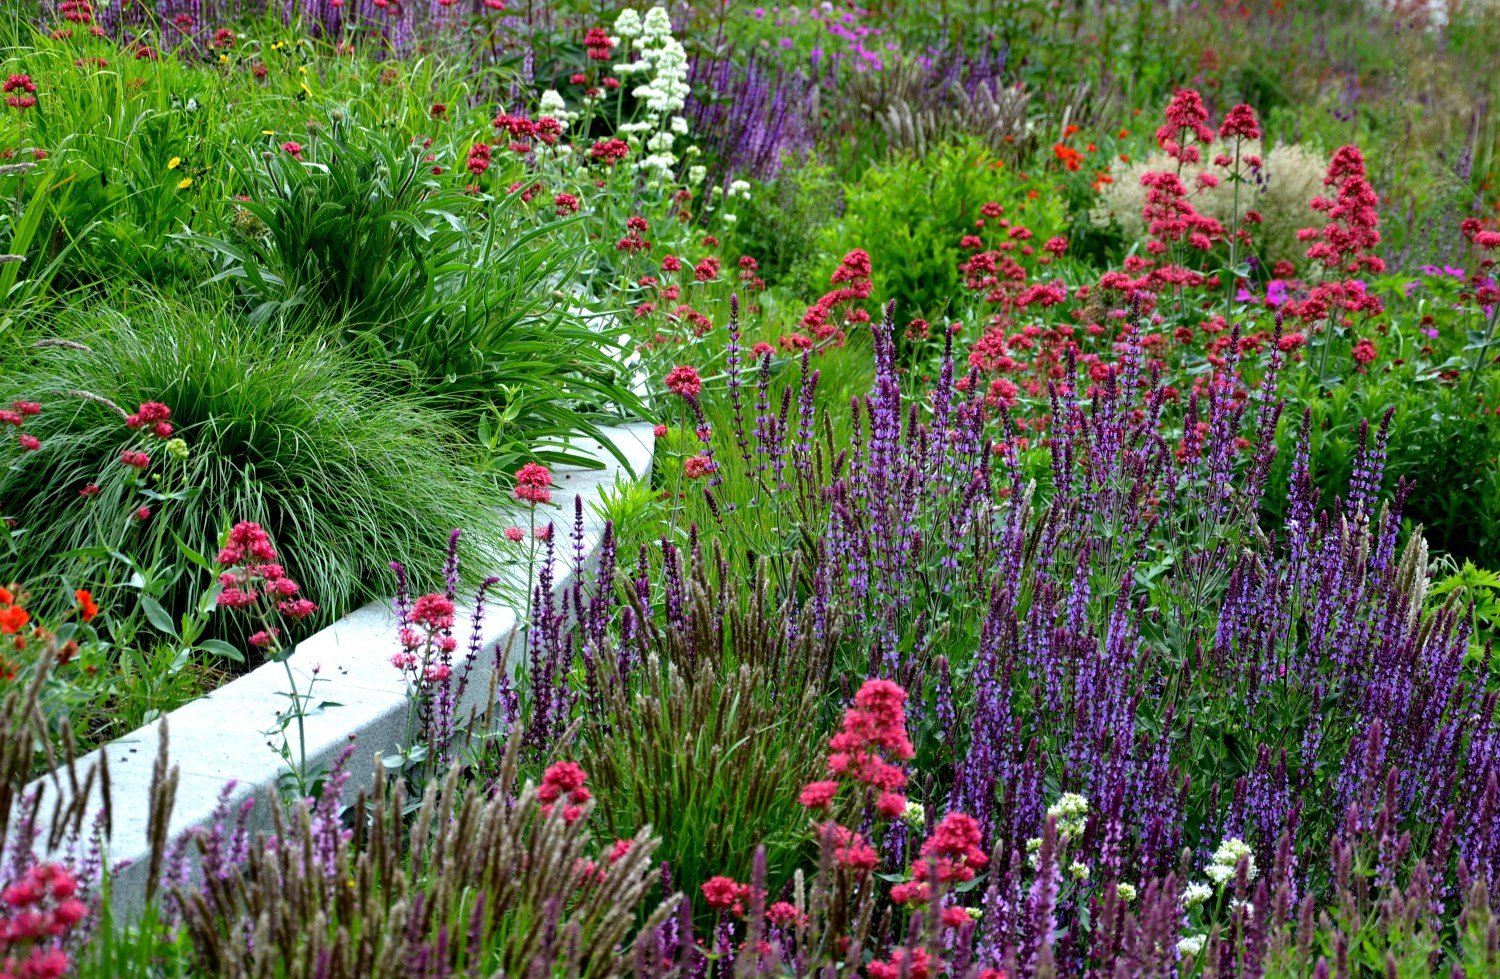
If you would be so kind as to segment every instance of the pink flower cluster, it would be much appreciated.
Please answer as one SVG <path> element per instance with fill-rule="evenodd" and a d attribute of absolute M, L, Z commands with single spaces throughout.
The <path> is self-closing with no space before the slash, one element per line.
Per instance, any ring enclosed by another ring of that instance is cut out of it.
<path fill-rule="evenodd" d="M 25 425 L 27 419 L 40 413 L 41 407 L 38 403 L 18 400 L 13 402 L 10 409 L 0 409 L 0 425 L 11 425 L 19 429 Z M 22 451 L 37 451 L 42 443 L 34 435 L 21 431 L 16 438 Z"/>
<path fill-rule="evenodd" d="M 901 817 L 908 803 L 900 791 L 906 784 L 906 775 L 898 763 L 910 760 L 915 752 L 906 732 L 904 706 L 906 690 L 890 680 L 873 679 L 865 682 L 857 693 L 854 706 L 847 710 L 840 732 L 831 738 L 827 767 L 832 779 L 807 783 L 800 794 L 799 802 L 808 809 L 829 809 L 843 784 L 863 785 L 867 791 L 878 793 L 875 804 L 878 816 L 887 820 Z M 835 856 L 843 866 L 864 870 L 873 869 L 877 856 L 862 836 L 833 821 L 821 827 L 835 845 Z"/>
<path fill-rule="evenodd" d="M 274 603 L 274 609 L 291 620 L 302 620 L 317 611 L 318 605 L 305 598 L 296 597 L 301 587 L 286 574 L 267 533 L 257 522 L 241 521 L 232 528 L 225 544 L 216 557 L 216 563 L 227 568 L 218 575 L 221 590 L 216 600 L 219 608 L 248 609 L 263 603 Z M 280 633 L 278 628 L 268 625 L 249 637 L 249 643 L 259 648 L 271 647 L 277 643 Z"/>
<path fill-rule="evenodd" d="M 1285 311 L 1307 322 L 1338 316 L 1343 312 L 1383 313 L 1383 303 L 1361 280 L 1353 277 L 1363 271 L 1378 273 L 1385 271 L 1385 262 L 1373 253 L 1381 238 L 1378 228 L 1378 197 L 1368 181 L 1363 156 L 1357 147 L 1348 144 L 1336 151 L 1324 180 L 1325 186 L 1338 186 L 1336 199 L 1318 197 L 1309 202 L 1312 208 L 1327 214 L 1329 221 L 1321 228 L 1305 228 L 1298 232 L 1299 239 L 1310 243 L 1306 256 L 1322 266 L 1332 278 L 1316 286 L 1300 301 L 1288 302 Z"/>
<path fill-rule="evenodd" d="M 729 912 L 740 917 L 745 914 L 745 904 L 751 896 L 750 885 L 738 883 L 731 878 L 723 875 L 715 875 L 701 886 L 701 891 L 709 907 L 720 913 Z"/>
<path fill-rule="evenodd" d="M 537 792 L 543 814 L 551 817 L 558 802 L 566 799 L 562 814 L 566 823 L 572 824 L 582 815 L 581 805 L 591 800 L 591 793 L 585 786 L 588 775 L 577 762 L 566 761 L 553 764 L 544 773 L 542 783 Z"/>
<path fill-rule="evenodd" d="M 1377 207 L 1379 199 L 1367 178 L 1364 158 L 1357 146 L 1345 145 L 1335 152 L 1324 180 L 1324 185 L 1338 187 L 1335 200 L 1317 196 L 1309 203 L 1312 208 L 1327 214 L 1329 221 L 1322 229 L 1308 228 L 1299 232 L 1299 239 L 1313 242 L 1306 255 L 1332 272 L 1353 274 L 1363 271 L 1378 273 L 1385 271 L 1385 263 L 1372 252 L 1381 239 L 1378 229 Z"/>
<path fill-rule="evenodd" d="M 171 409 L 165 404 L 153 401 L 140 404 L 136 412 L 128 416 L 126 420 L 127 427 L 133 430 L 146 429 L 159 439 L 167 439 L 172 436 L 174 429 L 170 423 Z"/>
<path fill-rule="evenodd" d="M 55 864 L 43 864 L 29 869 L 21 878 L 0 891 L 0 979 L 55 979 L 66 974 L 72 965 L 68 956 L 55 941 L 64 936 L 88 916 L 88 907 L 77 897 L 78 881 L 68 870 Z"/>
<path fill-rule="evenodd" d="M 925 904 L 930 898 L 932 884 L 955 885 L 973 881 L 977 871 L 987 864 L 988 858 L 980 848 L 981 836 L 978 823 L 972 816 L 959 812 L 950 812 L 935 828 L 921 848 L 921 859 L 912 866 L 911 881 L 893 885 L 891 892 L 892 901 L 899 904 Z"/>
<path fill-rule="evenodd" d="M 1166 110 L 1166 123 L 1159 127 L 1155 135 L 1157 143 L 1169 156 L 1186 164 L 1197 163 L 1201 158 L 1200 146 L 1212 143 L 1215 133 L 1207 124 L 1208 112 L 1198 92 L 1191 89 L 1180 89 L 1175 93 Z"/>
<path fill-rule="evenodd" d="M 584 42 L 588 59 L 596 61 L 608 61 L 611 57 L 611 51 L 616 44 L 603 27 L 594 27 L 587 31 Z"/>
<path fill-rule="evenodd" d="M 837 342 L 842 340 L 843 332 L 840 324 L 833 319 L 834 312 L 841 306 L 849 306 L 843 317 L 846 323 L 865 323 L 871 318 L 868 312 L 851 304 L 870 298 L 873 287 L 871 280 L 872 268 L 869 254 L 864 249 L 855 249 L 844 256 L 831 278 L 831 284 L 835 287 L 817 300 L 803 315 L 801 325 L 812 333 L 812 340 L 819 341 L 832 338 Z"/>
<path fill-rule="evenodd" d="M 28 74 L 10 74 L 0 88 L 7 96 L 7 102 L 11 107 L 21 110 L 32 108 L 38 103 L 34 93 L 37 91 L 36 85 Z"/>
<path fill-rule="evenodd" d="M 546 467 L 536 463 L 526 463 L 515 473 L 516 486 L 513 493 L 517 499 L 534 505 L 550 503 L 552 479 L 550 472 Z"/>
<path fill-rule="evenodd" d="M 412 681 L 430 684 L 446 681 L 452 673 L 447 659 L 457 647 L 457 640 L 451 633 L 456 617 L 455 602 L 445 594 L 434 592 L 421 596 L 414 602 L 398 635 L 402 649 L 391 657 L 391 664 L 401 671 L 412 673 Z M 424 646 L 438 651 L 441 655 L 434 657 L 427 653 L 418 653 Z"/>
<path fill-rule="evenodd" d="M 672 368 L 666 375 L 663 382 L 668 390 L 688 400 L 692 400 L 698 398 L 701 392 L 702 384 L 701 378 L 694 367 L 686 365 L 679 365 Z"/>

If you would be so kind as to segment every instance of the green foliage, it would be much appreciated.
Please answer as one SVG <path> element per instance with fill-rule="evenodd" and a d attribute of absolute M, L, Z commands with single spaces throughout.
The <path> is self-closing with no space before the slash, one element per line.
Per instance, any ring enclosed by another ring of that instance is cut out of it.
<path fill-rule="evenodd" d="M 582 249 L 567 220 L 533 221 L 517 193 L 494 201 L 466 194 L 433 174 L 422 144 L 345 122 L 336 123 L 305 148 L 305 161 L 277 149 L 255 173 L 250 200 L 240 204 L 223 236 L 186 236 L 214 254 L 220 270 L 215 279 L 233 282 L 246 299 L 251 323 L 336 324 L 343 343 L 376 361 L 405 365 L 447 407 L 490 419 L 481 436 L 507 466 L 526 455 L 578 461 L 563 445 L 574 434 L 597 435 L 596 416 L 636 402 L 617 370 L 618 350 L 557 287 L 576 278 Z"/>
<path fill-rule="evenodd" d="M 1385 468 L 1386 485 L 1393 487 L 1400 478 L 1413 484 L 1402 513 L 1411 524 L 1419 524 L 1432 547 L 1491 567 L 1500 566 L 1500 419 L 1460 385 L 1438 382 L 1433 376 L 1417 377 L 1408 369 L 1396 368 L 1390 372 L 1347 380 L 1320 399 L 1308 393 L 1296 393 L 1284 416 L 1278 439 L 1281 446 L 1264 500 L 1272 516 L 1279 518 L 1301 421 L 1300 404 L 1312 411 L 1311 460 L 1325 507 L 1347 491 L 1362 423 L 1373 440 L 1387 411 L 1392 410 Z"/>
<path fill-rule="evenodd" d="M 811 276 L 809 266 L 819 261 L 818 246 L 823 227 L 837 220 L 842 204 L 842 195 L 833 168 L 810 156 L 787 162 L 773 182 L 756 187 L 739 208 L 736 242 L 739 253 L 753 256 L 760 263 L 760 274 L 771 286 L 782 285 L 799 292 L 815 289 L 818 284 Z"/>
<path fill-rule="evenodd" d="M 1001 203 L 1008 219 L 1024 221 L 1034 232 L 1036 246 L 1063 227 L 1062 203 L 1049 195 L 1027 200 L 1028 182 L 974 142 L 944 145 L 922 157 L 899 156 L 865 170 L 858 181 L 845 186 L 846 209 L 842 219 L 825 227 L 820 238 L 825 253 L 817 282 L 827 283 L 840 256 L 852 248 L 863 248 L 870 254 L 875 296 L 897 301 L 898 322 L 918 316 L 934 318 L 954 309 L 964 292 L 959 264 L 967 258 L 959 243 L 964 235 L 972 232 L 985 202 Z"/>
<path fill-rule="evenodd" d="M 56 569 L 59 556 L 83 547 L 124 553 L 147 565 L 176 550 L 173 535 L 197 551 L 210 551 L 230 522 L 250 519 L 264 524 L 283 553 L 288 571 L 321 607 L 324 622 L 371 598 L 386 596 L 385 563 L 398 559 L 421 575 L 438 578 L 449 530 L 461 526 L 483 539 L 499 521 L 482 503 L 501 498 L 493 482 L 475 473 L 476 448 L 398 371 L 361 362 L 322 340 L 253 327 L 217 310 L 159 303 L 118 311 L 72 312 L 61 324 L 69 345 L 43 348 L 0 382 L 0 399 L 27 398 L 45 405 L 33 426 L 43 445 L 0 474 L 0 496 L 25 532 L 16 572 L 27 578 Z M 110 404 L 131 410 L 144 401 L 166 402 L 188 451 L 184 460 L 158 447 L 143 480 L 119 461 L 126 428 Z M 189 577 L 173 577 L 156 597 L 170 610 L 186 609 L 196 588 Z M 80 499 L 79 490 L 97 483 L 98 495 Z M 136 509 L 149 506 L 151 519 L 137 520 Z"/>

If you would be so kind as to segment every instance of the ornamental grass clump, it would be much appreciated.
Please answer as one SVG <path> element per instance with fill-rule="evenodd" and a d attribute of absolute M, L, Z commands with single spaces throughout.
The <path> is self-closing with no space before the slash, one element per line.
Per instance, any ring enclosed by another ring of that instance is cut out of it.
<path fill-rule="evenodd" d="M 478 450 L 427 397 L 411 392 L 398 369 L 362 363 L 344 351 L 271 329 L 253 330 L 232 316 L 168 302 L 157 305 L 149 318 L 102 312 L 87 319 L 71 312 L 58 323 L 68 343 L 42 343 L 0 379 L 0 398 L 36 401 L 43 409 L 26 424 L 42 446 L 0 472 L 0 493 L 7 515 L 28 531 L 16 574 L 29 580 L 56 571 L 58 554 L 103 546 L 148 562 L 177 554 L 173 533 L 190 547 L 219 539 L 228 519 L 250 520 L 262 526 L 287 552 L 286 571 L 322 605 L 311 624 L 324 623 L 369 599 L 388 597 L 381 571 L 391 559 L 434 579 L 441 574 L 448 528 L 461 525 L 498 540 L 500 519 L 473 501 L 498 497 L 498 488 L 474 466 Z M 162 442 L 154 422 L 134 430 L 127 457 L 105 464 L 126 443 L 123 405 L 169 404 L 172 437 Z M 200 582 L 186 573 L 170 580 L 160 602 L 174 615 L 194 602 Z"/>
<path fill-rule="evenodd" d="M 594 805 L 578 790 L 581 768 L 553 766 L 539 785 L 520 781 L 517 765 L 521 747 L 519 731 L 510 738 L 488 792 L 465 787 L 458 768 L 428 784 L 420 800 L 408 799 L 401 780 L 389 781 L 379 765 L 373 783 L 354 798 L 350 829 L 338 817 L 346 775 L 334 774 L 320 801 L 298 807 L 286 818 L 276 807 L 274 835 L 226 846 L 233 824 L 225 820 L 195 843 L 201 853 L 236 852 L 236 863 L 221 873 L 206 874 L 201 885 L 170 884 L 197 967 L 224 977 L 284 976 L 341 978 L 541 974 L 577 976 L 616 976 L 653 957 L 656 932 L 675 904 L 673 898 L 652 908 L 646 895 L 657 879 L 653 836 L 646 830 L 607 845 L 594 838 L 589 817 Z M 553 807 L 564 788 L 583 802 Z"/>
<path fill-rule="evenodd" d="M 587 632 L 573 634 L 585 658 L 579 755 L 592 774 L 601 825 L 620 835 L 641 824 L 656 827 L 662 841 L 659 855 L 685 889 L 717 873 L 745 877 L 756 845 L 765 849 L 765 873 L 778 886 L 787 880 L 808 847 L 796 801 L 798 790 L 813 774 L 818 760 L 806 750 L 806 737 L 823 725 L 824 696 L 831 683 L 836 621 L 816 622 L 814 610 L 779 594 L 764 564 L 752 588 L 736 589 L 723 561 L 710 559 L 696 550 L 686 556 L 665 542 L 662 557 L 665 574 L 658 588 L 643 574 L 622 585 L 628 604 L 618 610 L 619 637 Z M 661 601 L 671 611 L 659 621 L 651 611 Z"/>

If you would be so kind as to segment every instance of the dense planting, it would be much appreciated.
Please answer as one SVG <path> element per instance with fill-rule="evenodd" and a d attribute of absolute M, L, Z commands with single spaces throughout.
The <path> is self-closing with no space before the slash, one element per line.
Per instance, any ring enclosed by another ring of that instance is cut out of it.
<path fill-rule="evenodd" d="M 866 976 L 870 979 L 1500 975 L 1500 693 L 1490 644 L 1500 623 L 1500 228 L 1492 103 L 1500 20 L 1484 5 L 980 2 L 793 7 L 365 0 L 286 4 L 16 4 L 5 32 L 0 139 L 0 518 L 0 976 Z M 285 678 L 285 706 L 264 738 L 283 766 L 279 787 L 185 834 L 168 833 L 182 746 L 163 739 L 148 798 L 110 797 L 108 771 L 79 755 L 267 662 Z M 390 602 L 392 630 L 359 679 L 405 686 L 408 718 L 400 744 L 353 744 L 326 768 L 307 751 L 306 720 L 338 712 L 299 642 L 369 601 Z M 585 440 L 624 420 L 654 426 L 652 465 L 604 490 L 599 547 L 559 468 L 590 463 Z M 143 901 L 120 899 L 108 832 L 124 812 L 149 822 Z M 485 627 L 504 608 L 520 626 L 497 642 Z"/>

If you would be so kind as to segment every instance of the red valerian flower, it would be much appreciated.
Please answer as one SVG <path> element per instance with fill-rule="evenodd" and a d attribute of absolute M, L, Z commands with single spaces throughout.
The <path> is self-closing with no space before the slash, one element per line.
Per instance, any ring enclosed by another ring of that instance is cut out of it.
<path fill-rule="evenodd" d="M 534 504 L 546 504 L 552 501 L 549 487 L 553 484 L 550 472 L 546 467 L 536 463 L 527 463 L 520 468 L 515 475 L 516 485 L 514 493 L 517 499 Z"/>
<path fill-rule="evenodd" d="M 303 619 L 317 611 L 318 605 L 304 598 L 294 600 L 277 602 L 277 609 L 283 614 L 295 620 Z"/>
<path fill-rule="evenodd" d="M 440 631 L 452 628 L 455 617 L 454 601 L 439 593 L 430 593 L 420 597 L 414 602 L 410 615 L 411 621 L 431 631 Z"/>
<path fill-rule="evenodd" d="M 736 914 L 744 914 L 744 902 L 749 896 L 749 887 L 738 883 L 726 876 L 716 875 L 700 886 L 707 904 L 717 912 L 731 911 Z"/>
<path fill-rule="evenodd" d="M 808 808 L 823 808 L 829 805 L 835 796 L 839 788 L 839 782 L 826 780 L 811 782 L 805 785 L 799 796 L 800 804 Z"/>
<path fill-rule="evenodd" d="M 679 365 L 672 368 L 664 378 L 664 383 L 667 389 L 686 399 L 696 399 L 701 392 L 702 382 L 697 370 L 689 365 Z"/>
<path fill-rule="evenodd" d="M 11 74 L 0 87 L 0 91 L 8 95 L 7 101 L 12 107 L 24 110 L 35 106 L 37 101 L 34 95 L 36 91 L 36 85 L 28 74 Z"/>
<path fill-rule="evenodd" d="M 1262 135 L 1257 118 L 1252 107 L 1246 104 L 1240 104 L 1233 107 L 1225 116 L 1218 133 L 1220 138 L 1226 140 L 1238 138 L 1243 139 L 1259 139 Z"/>
<path fill-rule="evenodd" d="M 121 455 L 121 462 L 125 465 L 138 470 L 143 470 L 149 466 L 150 462 L 149 456 L 144 452 L 133 450 L 124 450 Z"/>
<path fill-rule="evenodd" d="M 904 708 L 906 693 L 899 685 L 887 680 L 874 679 L 866 682 L 856 695 L 855 704 L 846 713 L 842 728 L 829 742 L 832 751 L 827 760 L 828 771 L 836 777 L 847 778 L 887 791 L 897 790 L 905 786 L 906 774 L 882 754 L 896 761 L 906 761 L 913 757 L 914 749 L 906 734 Z"/>
<path fill-rule="evenodd" d="M 907 979 L 928 979 L 943 970 L 944 962 L 935 959 L 923 948 L 908 949 L 898 948 L 893 951 L 889 962 L 873 961 L 865 968 L 871 979 L 899 979 L 903 976 Z"/>
<path fill-rule="evenodd" d="M 689 457 L 683 464 L 683 471 L 686 478 L 691 479 L 697 479 L 712 474 L 717 468 L 712 459 L 702 454 Z"/>
<path fill-rule="evenodd" d="M 1362 367 L 1368 365 L 1377 358 L 1377 349 L 1375 344 L 1370 338 L 1362 338 L 1353 345 L 1352 352 L 1353 360 Z"/>
<path fill-rule="evenodd" d="M 286 141 L 281 144 L 280 148 L 295 159 L 301 160 L 304 148 L 301 144 L 294 141 Z"/>
<path fill-rule="evenodd" d="M 257 523 L 250 521 L 242 521 L 235 524 L 231 530 L 225 545 L 216 556 L 217 563 L 228 566 L 238 565 L 249 561 L 261 564 L 267 564 L 276 561 L 276 552 L 266 531 Z"/>
<path fill-rule="evenodd" d="M 585 786 L 588 775 L 577 762 L 566 761 L 553 764 L 544 773 L 542 783 L 537 792 L 544 815 L 551 816 L 557 803 L 565 797 L 568 803 L 563 809 L 563 819 L 570 824 L 574 822 L 581 816 L 581 805 L 591 800 L 591 793 Z"/>
<path fill-rule="evenodd" d="M 1167 121 L 1155 134 L 1158 145 L 1172 157 L 1187 163 L 1195 163 L 1200 159 L 1201 153 L 1197 146 L 1185 145 L 1185 138 L 1190 136 L 1197 144 L 1208 144 L 1212 142 L 1215 134 L 1207 125 L 1208 113 L 1199 93 L 1191 89 L 1180 89 L 1173 96 L 1165 112 Z"/>
<path fill-rule="evenodd" d="M 490 168 L 492 147 L 488 144 L 483 142 L 475 142 L 470 148 L 467 155 L 466 169 L 477 178 Z"/>
<path fill-rule="evenodd" d="M 878 862 L 878 856 L 863 835 L 837 823 L 828 823 L 822 831 L 833 838 L 835 858 L 840 865 L 849 869 L 865 872 L 873 870 Z"/>
<path fill-rule="evenodd" d="M 766 911 L 766 919 L 773 925 L 779 927 L 789 927 L 800 923 L 806 918 L 794 905 L 786 901 L 779 901 L 772 904 Z"/>
<path fill-rule="evenodd" d="M 600 140 L 591 145 L 589 152 L 591 158 L 602 163 L 607 166 L 612 166 L 630 154 L 629 146 L 624 140 L 617 138 Z"/>
<path fill-rule="evenodd" d="M 18 441 L 20 446 L 23 451 L 36 451 L 40 449 L 41 445 L 40 441 L 34 435 L 23 433 L 18 436 Z"/>

